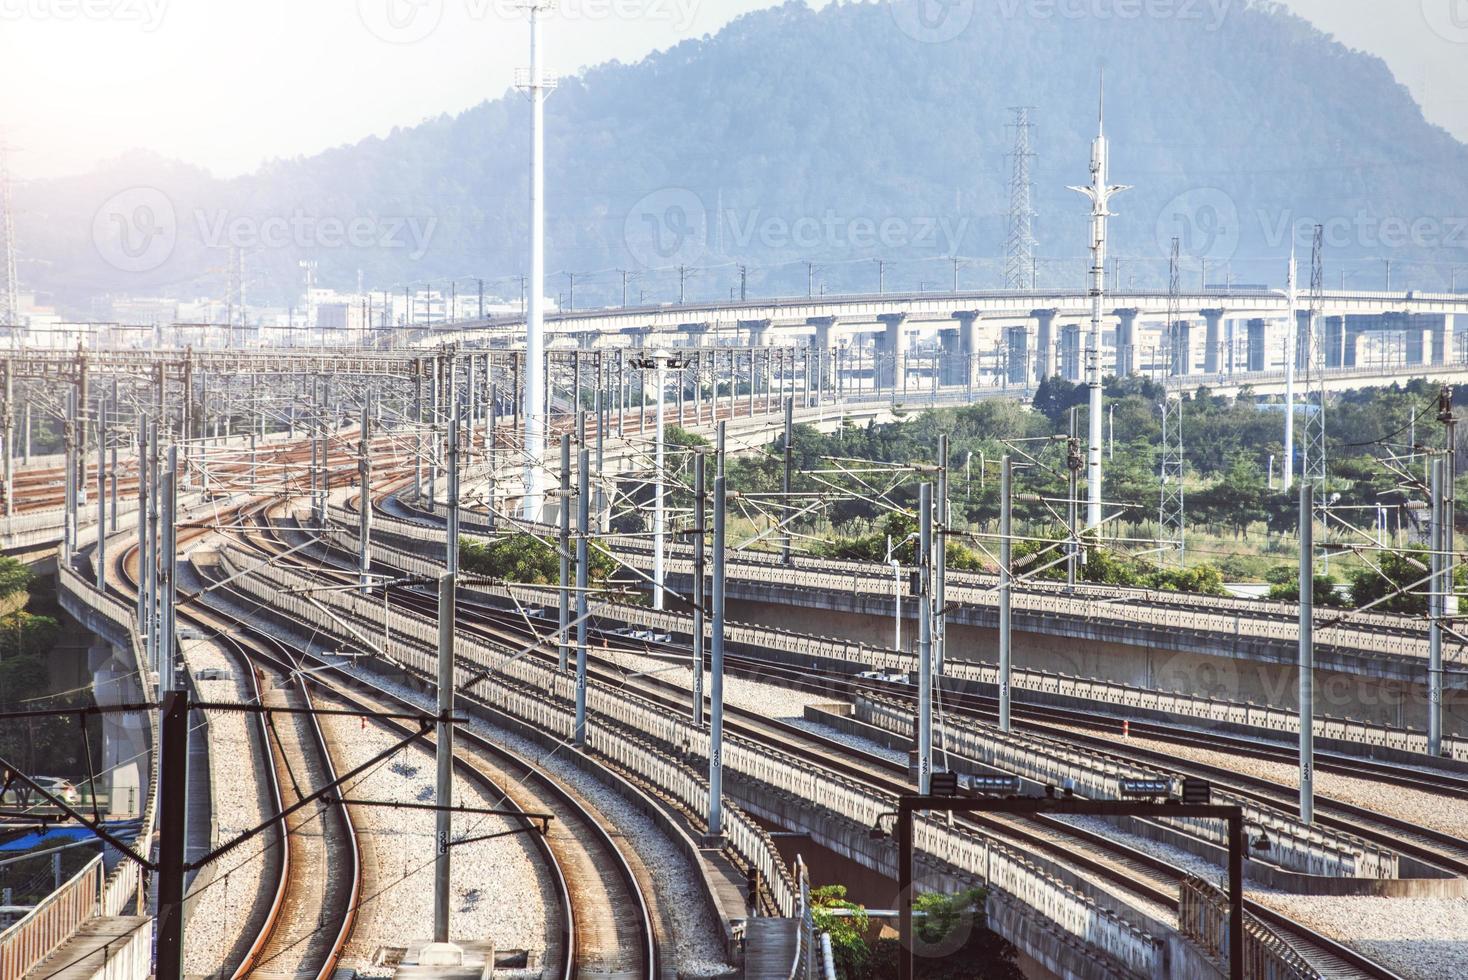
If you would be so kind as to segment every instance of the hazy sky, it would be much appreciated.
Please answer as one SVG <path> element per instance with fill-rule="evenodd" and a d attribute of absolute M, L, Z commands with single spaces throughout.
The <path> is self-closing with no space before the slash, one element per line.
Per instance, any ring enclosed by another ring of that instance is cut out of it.
<path fill-rule="evenodd" d="M 10 92 L 0 109 L 0 123 L 18 149 L 11 166 L 21 176 L 74 173 L 130 148 L 143 147 L 231 176 L 273 158 L 305 155 L 442 113 L 457 112 L 504 91 L 527 60 L 527 26 L 516 0 L 0 0 L 0 59 Z M 1380 54 L 1426 107 L 1429 116 L 1468 143 L 1468 0 L 1285 0 L 1293 8 L 1347 45 Z M 741 12 L 770 5 L 770 0 L 561 0 L 548 25 L 548 68 L 564 74 L 611 59 L 630 61 L 684 38 L 713 33 Z M 1120 0 L 1058 0 L 1106 9 Z M 1196 0 L 1206 5 L 1241 3 L 1245 0 Z"/>

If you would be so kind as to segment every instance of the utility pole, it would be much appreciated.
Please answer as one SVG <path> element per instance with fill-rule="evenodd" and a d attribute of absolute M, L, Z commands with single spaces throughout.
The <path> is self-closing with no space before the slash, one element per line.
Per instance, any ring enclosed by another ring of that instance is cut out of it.
<path fill-rule="evenodd" d="M 931 483 L 922 483 L 919 489 L 919 539 L 916 558 L 918 593 L 919 712 L 918 723 L 918 792 L 926 796 L 930 791 L 933 753 L 932 738 L 932 606 L 929 584 L 929 574 L 932 558 L 933 536 L 933 488 Z"/>
<path fill-rule="evenodd" d="M 1005 285 L 1008 290 L 1023 291 L 1028 286 L 1033 287 L 1034 252 L 1036 243 L 1033 233 L 1033 221 L 1035 214 L 1032 205 L 1032 165 L 1035 158 L 1031 142 L 1032 124 L 1031 117 L 1032 107 L 1010 107 L 1014 116 L 1015 143 L 1011 154 L 1010 205 L 1005 253 Z M 954 263 L 954 291 L 957 292 L 957 259 Z"/>
<path fill-rule="evenodd" d="M 1299 530 L 1300 542 L 1299 575 L 1298 667 L 1299 679 L 1299 808 L 1301 821 L 1308 825 L 1313 820 L 1313 739 L 1314 693 L 1313 592 L 1313 550 L 1314 486 L 1308 481 L 1302 481 L 1299 490 Z"/>
<path fill-rule="evenodd" d="M 169 690 L 163 692 L 160 731 L 160 800 L 158 853 L 156 939 L 157 980 L 182 980 L 184 951 L 184 887 L 187 839 L 188 739 L 189 732 L 187 694 L 184 690 Z"/>
<path fill-rule="evenodd" d="M 568 669 L 569 649 L 570 598 L 568 589 L 571 575 L 570 542 L 570 482 L 571 438 L 569 434 L 562 434 L 560 442 L 560 492 L 558 504 L 559 520 L 559 542 L 558 635 L 559 669 L 563 673 Z"/>
<path fill-rule="evenodd" d="M 371 475 L 369 426 L 370 412 L 370 396 L 363 402 L 358 456 L 359 506 L 359 583 L 363 594 L 369 592 L 371 559 L 370 537 L 371 531 Z"/>
<path fill-rule="evenodd" d="M 655 372 L 657 393 L 656 410 L 654 496 L 654 574 L 652 603 L 653 609 L 661 611 L 664 607 L 665 567 L 665 511 L 664 502 L 665 470 L 665 438 L 664 433 L 665 411 L 665 375 L 666 355 L 660 352 L 656 355 Z"/>
<path fill-rule="evenodd" d="M 1000 496 L 1000 577 L 999 600 L 999 668 L 998 685 L 1000 704 L 999 724 L 1002 731 L 1011 732 L 1012 621 L 1011 616 L 1012 577 L 1012 456 L 1005 454 L 1002 461 Z"/>
<path fill-rule="evenodd" d="M 577 526 L 576 561 L 576 663 L 578 720 L 576 727 L 577 745 L 584 744 L 584 715 L 587 662 L 587 636 L 589 565 L 590 507 L 590 453 L 583 438 L 578 451 Z"/>
<path fill-rule="evenodd" d="M 741 263 L 739 266 L 740 283 L 739 288 L 739 298 L 741 302 L 747 301 L 747 266 Z"/>
<path fill-rule="evenodd" d="M 781 539 L 781 561 L 788 566 L 792 564 L 792 540 L 789 521 L 794 512 L 794 508 L 790 499 L 791 489 L 793 454 L 792 434 L 793 430 L 793 398 L 787 398 L 785 402 L 783 446 L 782 501 L 784 514 L 781 518 L 784 528 Z"/>
<path fill-rule="evenodd" d="M 722 760 L 723 712 L 725 566 L 726 479 L 723 473 L 722 422 L 720 422 L 719 465 L 714 484 L 713 519 L 713 558 L 712 603 L 710 742 L 708 782 L 709 791 L 707 833 L 709 838 L 722 837 Z"/>
<path fill-rule="evenodd" d="M 706 591 L 705 587 L 706 521 L 705 455 L 700 447 L 694 454 L 694 522 L 693 641 L 693 679 L 692 720 L 696 728 L 702 728 L 704 717 L 703 704 L 705 640 L 704 636 Z"/>
<path fill-rule="evenodd" d="M 439 578 L 438 601 L 437 700 L 439 717 L 436 726 L 436 801 L 440 808 L 436 814 L 436 851 L 434 867 L 434 942 L 447 943 L 450 935 L 450 897 L 452 812 L 453 774 L 454 648 L 457 578 L 459 568 L 458 551 L 460 485 L 459 480 L 459 440 L 460 420 L 458 399 L 453 399 L 446 442 L 448 474 L 445 573 Z"/>
<path fill-rule="evenodd" d="M 1440 489 L 1434 502 L 1434 510 L 1439 526 L 1438 540 L 1434 547 L 1434 553 L 1439 559 L 1437 570 L 1438 582 L 1432 587 L 1432 595 L 1437 597 L 1439 616 L 1450 619 L 1458 614 L 1458 602 L 1454 589 L 1456 444 L 1455 440 L 1456 420 L 1453 408 L 1451 387 L 1444 386 L 1440 391 L 1438 420 L 1444 424 L 1445 451 L 1440 460 L 1442 471 L 1438 481 Z M 1441 659 L 1441 626 L 1436 631 L 1435 656 L 1429 666 L 1429 753 L 1435 757 L 1441 755 L 1443 669 Z"/>
<path fill-rule="evenodd" d="M 574 289 L 576 274 L 572 272 L 566 272 L 565 274 L 568 278 L 569 284 L 568 291 L 567 311 L 574 311 Z"/>
<path fill-rule="evenodd" d="M 525 468 L 522 516 L 527 521 L 539 521 L 543 500 L 543 460 L 546 430 L 543 298 L 544 292 L 544 98 L 556 82 L 542 73 L 540 46 L 540 14 L 552 7 L 553 0 L 527 0 L 530 28 L 530 66 L 521 86 L 529 92 L 532 110 L 530 197 L 530 268 L 526 322 L 526 374 L 523 400 Z M 522 279 L 522 296 L 526 288 Z"/>
<path fill-rule="evenodd" d="M 877 291 L 878 295 L 884 294 L 884 271 L 885 263 L 881 258 L 875 259 L 877 267 L 877 283 L 878 287 Z"/>
<path fill-rule="evenodd" d="M 946 548 L 949 520 L 948 497 L 948 471 L 949 449 L 948 434 L 938 436 L 938 462 L 935 529 L 932 557 L 934 566 L 933 583 L 935 617 L 934 622 L 934 662 L 936 676 L 942 676 L 946 652 Z"/>
<path fill-rule="evenodd" d="M 1087 473 L 1088 499 L 1086 528 L 1097 529 L 1102 521 L 1103 479 L 1101 457 L 1102 380 L 1101 375 L 1101 328 L 1105 287 L 1105 265 L 1110 197 L 1129 189 L 1126 185 L 1108 185 L 1109 148 L 1104 132 L 1104 77 L 1103 73 L 1098 116 L 1098 134 L 1092 145 L 1091 186 L 1069 188 L 1087 196 L 1092 205 L 1091 219 L 1091 326 L 1088 356 L 1089 415 L 1088 422 Z"/>

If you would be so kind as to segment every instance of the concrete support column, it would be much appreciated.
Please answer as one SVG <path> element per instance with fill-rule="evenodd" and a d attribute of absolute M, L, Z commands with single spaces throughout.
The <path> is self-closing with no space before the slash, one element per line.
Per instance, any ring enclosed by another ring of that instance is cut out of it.
<path fill-rule="evenodd" d="M 1261 318 L 1254 318 L 1247 321 L 1246 332 L 1246 372 L 1263 372 L 1266 368 L 1266 321 Z"/>
<path fill-rule="evenodd" d="M 1119 321 L 1116 329 L 1116 352 L 1115 373 L 1120 379 L 1136 374 L 1136 341 L 1135 326 L 1139 310 L 1135 308 L 1121 308 L 1114 311 Z"/>
<path fill-rule="evenodd" d="M 1006 362 L 1006 379 L 1008 384 L 1029 387 L 1032 378 L 1030 353 L 1028 343 L 1029 332 L 1026 326 L 1010 326 L 1005 329 L 1007 353 Z"/>
<path fill-rule="evenodd" d="M 695 322 L 679 324 L 678 331 L 685 345 L 694 347 L 703 346 L 706 342 L 707 336 L 713 324 L 706 322 Z"/>
<path fill-rule="evenodd" d="M 907 335 L 904 327 L 907 313 L 878 315 L 877 319 L 885 328 L 884 333 L 879 335 L 877 344 L 878 356 L 877 371 L 880 385 L 898 395 L 905 388 Z"/>
<path fill-rule="evenodd" d="M 1204 371 L 1213 375 L 1220 370 L 1223 339 L 1222 334 L 1222 322 L 1226 310 L 1214 308 L 1201 310 L 1200 314 L 1205 318 L 1206 327 L 1205 334 Z"/>
<path fill-rule="evenodd" d="M 1175 376 L 1190 374 L 1193 362 L 1191 342 L 1192 323 L 1187 320 L 1179 320 L 1174 325 L 1172 341 L 1172 354 L 1169 369 L 1170 373 Z"/>
<path fill-rule="evenodd" d="M 1425 363 L 1426 347 L 1424 331 L 1418 322 L 1414 322 L 1414 318 L 1402 317 L 1405 329 L 1406 363 L 1410 365 L 1421 365 Z"/>
<path fill-rule="evenodd" d="M 1052 355 L 1054 349 L 1053 330 L 1053 322 L 1059 310 L 1053 309 L 1036 309 L 1029 315 L 1036 320 L 1037 328 L 1035 350 L 1035 378 L 1042 379 L 1055 373 Z"/>
<path fill-rule="evenodd" d="M 941 357 L 939 367 L 940 384 L 946 386 L 967 385 L 967 375 L 960 328 L 954 327 L 940 330 Z"/>
<path fill-rule="evenodd" d="M 980 324 L 979 314 L 975 311 L 960 311 L 952 314 L 952 318 L 960 322 L 957 331 L 959 341 L 958 348 L 959 357 L 956 361 L 956 383 L 971 388 L 979 384 Z"/>
<path fill-rule="evenodd" d="M 648 338 L 654 330 L 650 324 L 646 326 L 624 327 L 621 331 L 622 335 L 628 338 L 629 346 L 636 349 L 641 349 L 645 347 Z"/>
<path fill-rule="evenodd" d="M 1345 345 L 1345 318 L 1341 316 L 1329 316 L 1324 318 L 1324 345 L 1325 367 L 1330 368 L 1338 368 L 1344 365 L 1345 357 L 1344 353 Z"/>
<path fill-rule="evenodd" d="M 1077 324 L 1064 324 L 1060 329 L 1059 356 L 1059 374 L 1066 380 L 1072 382 L 1080 382 L 1083 370 L 1081 327 Z"/>
<path fill-rule="evenodd" d="M 836 365 L 835 349 L 832 343 L 833 331 L 838 321 L 835 316 L 807 317 L 807 325 L 813 327 L 815 331 L 811 341 L 812 353 L 817 372 L 817 389 L 822 392 L 835 388 L 839 389 L 838 369 Z M 833 378 L 837 379 L 833 385 Z"/>
<path fill-rule="evenodd" d="M 596 341 L 600 335 L 598 331 L 581 331 L 576 334 L 576 338 L 579 350 L 592 350 L 596 345 Z"/>
<path fill-rule="evenodd" d="M 754 347 L 768 346 L 771 342 L 771 327 L 772 321 L 768 319 L 755 319 L 753 320 L 738 320 L 738 329 L 747 334 L 749 346 Z"/>
<path fill-rule="evenodd" d="M 1454 328 L 1454 314 L 1443 314 L 1418 318 L 1429 321 L 1432 325 L 1432 336 L 1430 348 L 1431 364 L 1451 364 L 1455 359 Z"/>

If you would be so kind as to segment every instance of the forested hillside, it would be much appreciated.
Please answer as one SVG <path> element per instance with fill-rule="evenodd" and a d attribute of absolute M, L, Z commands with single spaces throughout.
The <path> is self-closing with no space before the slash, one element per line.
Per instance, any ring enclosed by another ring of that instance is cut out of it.
<path fill-rule="evenodd" d="M 1339 46 L 1299 19 L 1261 3 L 1176 3 L 1173 16 L 1077 18 L 1025 0 L 976 0 L 956 6 L 938 34 L 901 4 L 853 3 L 812 11 L 798 2 L 744 16 L 713 37 L 685 42 L 636 64 L 607 64 L 563 80 L 546 107 L 550 292 L 566 288 L 558 270 L 578 272 L 577 305 L 619 302 L 621 269 L 639 272 L 630 299 L 676 300 L 679 264 L 701 271 L 686 278 L 689 298 L 727 296 L 744 262 L 754 294 L 804 292 L 809 259 L 820 265 L 812 277 L 833 290 L 876 288 L 875 256 L 887 259 L 887 288 L 950 288 L 956 255 L 963 286 L 999 286 L 1008 190 L 1009 106 L 1034 106 L 1040 284 L 1080 285 L 1085 245 L 1085 203 L 1064 185 L 1086 182 L 1100 68 L 1105 65 L 1113 179 L 1136 188 L 1116 199 L 1113 244 L 1125 280 L 1160 282 L 1168 238 L 1181 233 L 1193 278 L 1206 257 L 1211 281 L 1280 282 L 1292 223 L 1329 222 L 1331 274 L 1350 263 L 1362 288 L 1379 286 L 1376 258 L 1394 258 L 1396 285 L 1437 286 L 1456 260 L 1468 265 L 1468 148 L 1430 124 L 1380 60 Z M 228 181 L 137 151 L 85 177 L 31 182 L 17 190 L 24 278 L 73 310 L 102 292 L 218 294 L 229 242 L 245 244 L 252 300 L 290 302 L 300 293 L 300 258 L 315 258 L 321 284 L 353 289 L 359 268 L 375 288 L 452 276 L 484 276 L 508 296 L 525 264 L 528 107 L 522 95 L 509 92 L 464 112 Z M 177 237 L 160 263 L 122 261 L 93 241 L 113 220 L 119 193 L 125 222 L 173 218 Z"/>

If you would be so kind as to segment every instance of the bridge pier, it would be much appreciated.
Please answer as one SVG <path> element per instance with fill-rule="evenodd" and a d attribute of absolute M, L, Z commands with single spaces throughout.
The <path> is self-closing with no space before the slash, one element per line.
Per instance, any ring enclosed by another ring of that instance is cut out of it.
<path fill-rule="evenodd" d="M 625 327 L 620 330 L 621 335 L 627 338 L 631 348 L 641 349 L 646 346 L 647 339 L 653 331 L 653 327 L 649 325 Z"/>
<path fill-rule="evenodd" d="M 692 322 L 679 324 L 678 331 L 687 346 L 698 347 L 704 346 L 708 335 L 712 328 L 712 324 L 706 321 L 701 322 Z"/>
<path fill-rule="evenodd" d="M 1061 327 L 1058 351 L 1059 355 L 1059 375 L 1067 381 L 1075 383 L 1081 381 L 1082 371 L 1081 327 L 1077 324 L 1066 324 Z"/>
<path fill-rule="evenodd" d="M 1005 377 L 1007 384 L 1029 387 L 1032 382 L 1028 341 L 1028 329 L 1024 326 L 1008 326 L 1005 330 L 1007 352 L 1006 357 L 1006 372 Z"/>
<path fill-rule="evenodd" d="M 1135 337 L 1136 321 L 1139 312 L 1138 308 L 1121 308 L 1114 311 L 1119 320 L 1116 330 L 1116 349 L 1115 372 L 1117 377 L 1127 377 L 1136 374 L 1136 341 Z"/>
<path fill-rule="evenodd" d="M 1455 314 L 1432 315 L 1431 320 L 1436 321 L 1432 332 L 1431 355 L 1433 364 L 1448 364 L 1457 360 L 1455 337 Z"/>
<path fill-rule="evenodd" d="M 1247 321 L 1246 354 L 1246 371 L 1251 372 L 1261 372 L 1265 370 L 1267 362 L 1266 347 L 1267 324 L 1263 318 L 1254 318 Z"/>
<path fill-rule="evenodd" d="M 1226 311 L 1220 308 L 1200 310 L 1200 315 L 1205 318 L 1205 336 L 1204 369 L 1205 373 L 1216 374 L 1220 370 L 1222 347 L 1222 322 Z"/>
<path fill-rule="evenodd" d="M 1295 367 L 1297 372 L 1305 370 L 1307 366 L 1310 353 L 1310 313 L 1308 309 L 1296 310 L 1296 320 Z"/>
<path fill-rule="evenodd" d="M 978 311 L 959 311 L 952 314 L 952 318 L 958 321 L 959 352 L 962 360 L 956 362 L 956 383 L 971 389 L 979 383 L 979 368 L 978 361 L 980 350 L 980 319 Z"/>
<path fill-rule="evenodd" d="M 1037 380 L 1047 377 L 1054 373 L 1052 355 L 1054 349 L 1053 326 L 1055 318 L 1058 313 L 1058 309 L 1037 309 L 1031 311 L 1030 316 L 1035 319 L 1037 324 L 1035 352 L 1035 366 L 1034 375 Z"/>
<path fill-rule="evenodd" d="M 759 347 L 768 346 L 771 341 L 771 329 L 772 321 L 768 319 L 738 320 L 738 329 L 747 335 L 748 342 L 751 347 Z"/>
<path fill-rule="evenodd" d="M 907 336 L 904 326 L 907 317 L 906 313 L 880 314 L 877 319 L 885 328 L 883 334 L 878 335 L 877 342 L 878 361 L 876 371 L 878 387 L 887 386 L 895 395 L 906 389 L 906 354 Z"/>
<path fill-rule="evenodd" d="M 1192 327 L 1191 320 L 1177 320 L 1173 326 L 1169 368 L 1169 373 L 1176 376 L 1189 374 L 1194 361 L 1191 343 Z"/>
<path fill-rule="evenodd" d="M 836 361 L 831 340 L 832 332 L 838 321 L 836 316 L 825 316 L 821 317 L 808 317 L 806 323 L 815 330 L 811 343 L 812 353 L 816 367 L 816 387 L 818 400 L 823 398 L 825 392 L 833 387 L 839 392 L 841 386 L 839 365 Z"/>

